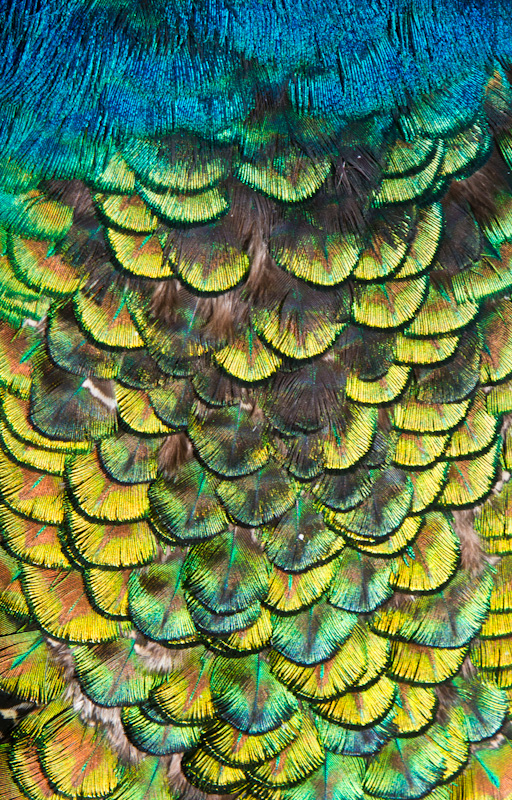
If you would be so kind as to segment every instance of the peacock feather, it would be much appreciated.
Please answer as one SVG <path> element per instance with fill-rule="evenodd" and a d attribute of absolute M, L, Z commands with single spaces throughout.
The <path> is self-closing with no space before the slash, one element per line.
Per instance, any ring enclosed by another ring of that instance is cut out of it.
<path fill-rule="evenodd" d="M 232 797 L 251 800 L 510 800 L 512 793 L 512 12 L 506 0 L 249 0 L 0 0 L 0 800 L 195 800 Z"/>

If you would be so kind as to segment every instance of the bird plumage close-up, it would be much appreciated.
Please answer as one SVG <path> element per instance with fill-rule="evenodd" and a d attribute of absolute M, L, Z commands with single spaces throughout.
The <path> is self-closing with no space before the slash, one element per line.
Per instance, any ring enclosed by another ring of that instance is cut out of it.
<path fill-rule="evenodd" d="M 508 0 L 0 0 L 0 800 L 510 800 L 512 793 L 512 7 Z"/>

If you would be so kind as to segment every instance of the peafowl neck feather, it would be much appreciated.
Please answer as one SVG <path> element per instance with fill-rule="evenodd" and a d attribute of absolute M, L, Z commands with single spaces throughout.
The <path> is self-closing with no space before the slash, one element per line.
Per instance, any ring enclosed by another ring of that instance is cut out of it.
<path fill-rule="evenodd" d="M 508 800 L 512 795 L 512 167 L 512 13 L 506 0 L 307 0 L 2 0 L 0 33 L 0 800 Z"/>

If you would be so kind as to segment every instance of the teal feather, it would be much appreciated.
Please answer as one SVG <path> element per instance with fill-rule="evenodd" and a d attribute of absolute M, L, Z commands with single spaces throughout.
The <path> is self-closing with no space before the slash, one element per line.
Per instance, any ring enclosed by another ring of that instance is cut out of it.
<path fill-rule="evenodd" d="M 251 734 L 260 734 L 274 729 L 292 716 L 298 708 L 298 701 L 286 688 L 273 677 L 264 658 L 260 654 L 233 661 L 229 659 L 220 659 L 213 670 L 211 682 L 213 700 L 220 716 L 239 730 Z"/>

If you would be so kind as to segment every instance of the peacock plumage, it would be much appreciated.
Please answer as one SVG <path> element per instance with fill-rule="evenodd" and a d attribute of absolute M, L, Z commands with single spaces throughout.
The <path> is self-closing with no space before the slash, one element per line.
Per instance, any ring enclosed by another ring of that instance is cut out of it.
<path fill-rule="evenodd" d="M 512 47 L 512 9 L 503 0 L 0 0 L 0 702 L 0 800 L 198 800 L 212 795 L 250 800 L 498 800 L 512 799 Z"/>

